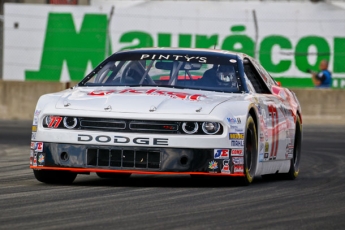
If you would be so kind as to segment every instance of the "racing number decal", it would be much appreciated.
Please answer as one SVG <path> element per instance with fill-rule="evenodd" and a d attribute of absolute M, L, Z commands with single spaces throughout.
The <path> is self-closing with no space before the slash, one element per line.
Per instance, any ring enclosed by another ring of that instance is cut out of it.
<path fill-rule="evenodd" d="M 279 123 L 278 114 L 277 108 L 273 105 L 268 105 L 268 110 L 270 118 L 271 116 L 272 126 L 272 141 L 270 155 L 269 159 L 272 160 L 272 159 L 275 160 L 277 155 L 279 139 L 279 135 L 278 124 Z"/>
<path fill-rule="evenodd" d="M 52 128 L 57 128 L 59 125 L 62 119 L 62 117 L 54 116 L 49 117 L 51 118 L 51 120 L 49 124 L 48 125 L 49 128 L 54 127 Z"/>

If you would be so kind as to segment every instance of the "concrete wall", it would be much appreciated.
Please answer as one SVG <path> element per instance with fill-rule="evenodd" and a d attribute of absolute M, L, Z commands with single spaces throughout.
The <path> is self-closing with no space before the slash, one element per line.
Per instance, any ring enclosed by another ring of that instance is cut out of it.
<path fill-rule="evenodd" d="M 33 115 L 37 101 L 41 95 L 48 93 L 56 92 L 65 89 L 65 83 L 39 82 L 30 82 L 8 81 L 0 81 L 0 119 L 29 120 L 33 119 Z"/>
<path fill-rule="evenodd" d="M 303 120 L 305 124 L 345 124 L 345 90 L 337 89 L 292 89 L 296 94 L 301 104 L 302 108 Z"/>
<path fill-rule="evenodd" d="M 0 119 L 4 120 L 8 119 L 13 120 L 30 120 L 32 119 L 36 103 L 41 95 L 48 93 L 60 91 L 66 88 L 66 83 L 40 82 L 30 82 L 8 81 L 0 81 Z M 299 99 L 302 106 L 303 120 L 303 124 L 345 124 L 345 90 L 319 89 L 293 89 Z M 75 82 L 70 85 L 73 86 Z"/>

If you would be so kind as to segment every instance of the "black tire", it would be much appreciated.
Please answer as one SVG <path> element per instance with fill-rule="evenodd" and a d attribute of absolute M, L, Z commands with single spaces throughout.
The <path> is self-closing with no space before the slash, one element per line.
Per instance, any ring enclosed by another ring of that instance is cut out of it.
<path fill-rule="evenodd" d="M 73 173 L 68 171 L 64 171 L 48 170 L 33 170 L 35 178 L 39 181 L 44 183 L 51 184 L 69 184 L 73 183 L 73 182 L 77 176 L 77 173 Z"/>
<path fill-rule="evenodd" d="M 131 175 L 131 173 L 102 173 L 98 172 L 96 173 L 98 177 L 102 178 L 113 179 L 125 179 L 130 177 Z"/>
<path fill-rule="evenodd" d="M 255 123 L 253 118 L 250 114 L 247 119 L 246 126 L 244 145 L 244 171 L 245 177 L 241 178 L 240 180 L 240 184 L 243 185 L 247 186 L 247 185 L 251 184 L 254 179 L 257 163 L 258 141 L 256 128 Z"/>
<path fill-rule="evenodd" d="M 299 116 L 297 116 L 296 124 L 296 128 L 295 139 L 294 144 L 293 157 L 291 160 L 290 169 L 288 173 L 282 174 L 283 178 L 286 179 L 292 180 L 296 179 L 299 173 L 300 166 L 299 168 L 301 155 L 302 133 L 302 127 Z"/>

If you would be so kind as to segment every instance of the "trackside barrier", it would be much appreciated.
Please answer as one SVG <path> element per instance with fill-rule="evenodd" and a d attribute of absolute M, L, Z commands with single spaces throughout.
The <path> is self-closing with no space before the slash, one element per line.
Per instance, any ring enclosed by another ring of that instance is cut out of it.
<path fill-rule="evenodd" d="M 36 82 L 4 81 L 0 81 L 0 120 L 31 120 L 34 112 L 36 103 L 40 96 L 47 93 L 57 92 L 65 89 L 67 84 L 66 83 L 52 82 Z M 303 120 L 303 124 L 345 124 L 345 90 L 329 89 L 292 89 L 296 94 L 302 106 Z M 71 87 L 77 83 L 70 83 Z"/>

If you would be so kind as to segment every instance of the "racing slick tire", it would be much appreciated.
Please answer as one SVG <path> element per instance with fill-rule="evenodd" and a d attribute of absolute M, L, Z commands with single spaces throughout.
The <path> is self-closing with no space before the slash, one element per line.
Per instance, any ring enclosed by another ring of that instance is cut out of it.
<path fill-rule="evenodd" d="M 131 173 L 102 173 L 98 172 L 96 173 L 98 177 L 102 178 L 111 179 L 125 179 L 130 177 L 131 175 Z"/>
<path fill-rule="evenodd" d="M 291 160 L 290 169 L 288 173 L 286 173 L 282 174 L 283 178 L 285 179 L 292 180 L 296 179 L 299 173 L 299 168 L 301 153 L 302 133 L 302 126 L 300 121 L 300 117 L 297 115 L 296 125 L 296 129 L 294 145 L 293 153 L 293 157 Z"/>
<path fill-rule="evenodd" d="M 241 178 L 240 179 L 240 184 L 246 186 L 252 183 L 253 180 L 255 175 L 257 158 L 258 144 L 257 132 L 255 124 L 253 117 L 250 114 L 247 119 L 244 143 L 244 172 L 245 176 Z"/>
<path fill-rule="evenodd" d="M 64 171 L 46 170 L 33 170 L 35 178 L 39 181 L 44 183 L 51 184 L 69 184 L 73 183 L 73 182 L 77 176 L 77 173 L 73 173 L 68 171 Z"/>

